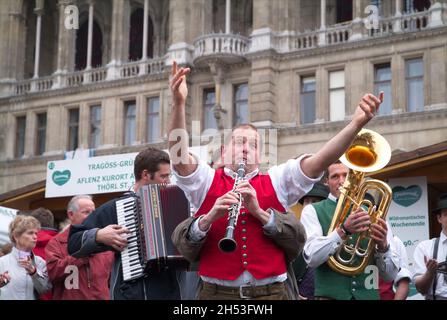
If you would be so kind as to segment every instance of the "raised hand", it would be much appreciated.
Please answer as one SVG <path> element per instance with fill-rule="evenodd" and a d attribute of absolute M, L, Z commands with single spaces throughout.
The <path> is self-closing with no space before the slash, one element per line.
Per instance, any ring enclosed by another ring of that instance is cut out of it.
<path fill-rule="evenodd" d="M 358 127 L 361 128 L 373 118 L 377 112 L 381 103 L 383 102 L 384 97 L 384 93 L 380 92 L 378 98 L 372 94 L 365 94 L 362 98 L 357 107 L 354 114 L 353 120 Z"/>
<path fill-rule="evenodd" d="M 170 82 L 170 86 L 173 98 L 174 106 L 184 106 L 185 104 L 188 93 L 188 90 L 186 82 L 186 75 L 190 72 L 190 68 L 181 68 L 177 71 L 178 67 L 176 61 L 173 62 Z"/>

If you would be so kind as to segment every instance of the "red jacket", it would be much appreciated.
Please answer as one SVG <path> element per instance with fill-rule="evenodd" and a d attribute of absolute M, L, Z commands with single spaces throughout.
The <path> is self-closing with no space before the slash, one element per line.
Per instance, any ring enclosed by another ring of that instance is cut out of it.
<path fill-rule="evenodd" d="M 43 228 L 38 232 L 37 237 L 37 241 L 36 246 L 33 250 L 33 253 L 38 256 L 45 260 L 45 248 L 50 240 L 58 234 L 57 230 L 48 228 Z M 51 291 L 48 292 L 39 296 L 39 300 L 52 300 L 52 295 Z"/>
<path fill-rule="evenodd" d="M 262 279 L 282 274 L 286 272 L 285 254 L 271 239 L 264 234 L 261 222 L 252 216 L 244 207 L 240 213 L 234 234 L 237 247 L 235 251 L 230 253 L 222 253 L 218 247 L 218 242 L 224 237 L 227 224 L 227 218 L 219 219 L 213 222 L 201 251 L 199 270 L 199 275 L 226 280 L 236 280 L 246 269 L 257 279 Z M 281 212 L 285 211 L 277 197 L 269 175 L 258 174 L 249 181 L 256 191 L 259 204 L 263 210 L 273 208 Z M 223 170 L 219 169 L 215 173 L 214 179 L 202 205 L 196 214 L 198 216 L 208 213 L 214 205 L 216 199 L 232 189 L 234 184 L 234 179 L 225 174 Z"/>
<path fill-rule="evenodd" d="M 37 236 L 37 240 L 36 247 L 33 249 L 33 253 L 38 256 L 45 260 L 45 248 L 48 243 L 52 238 L 58 234 L 57 230 L 53 229 L 42 229 L 38 232 Z"/>
<path fill-rule="evenodd" d="M 86 258 L 77 259 L 69 255 L 67 251 L 67 243 L 70 227 L 65 230 L 50 241 L 45 250 L 48 274 L 53 286 L 53 300 L 107 300 L 110 298 L 109 287 L 109 279 L 114 259 L 114 253 L 110 251 L 99 253 Z"/>

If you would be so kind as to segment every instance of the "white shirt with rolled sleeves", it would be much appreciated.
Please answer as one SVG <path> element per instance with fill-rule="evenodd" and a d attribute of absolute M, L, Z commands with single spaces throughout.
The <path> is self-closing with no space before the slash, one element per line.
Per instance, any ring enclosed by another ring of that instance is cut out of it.
<path fill-rule="evenodd" d="M 408 256 L 404 245 L 400 238 L 396 236 L 394 236 L 392 241 L 390 245 L 393 250 L 396 254 L 399 260 L 399 270 L 395 279 L 394 280 L 394 284 L 396 285 L 401 280 L 405 278 L 410 279 L 408 280 L 412 281 L 412 274 L 410 270 L 409 271 L 408 260 Z"/>
<path fill-rule="evenodd" d="M 326 236 L 323 235 L 323 231 L 314 207 L 312 205 L 308 205 L 303 208 L 301 218 L 301 222 L 306 230 L 307 238 L 304 248 L 304 259 L 310 268 L 315 268 L 326 262 L 330 256 L 332 256 L 343 242 L 336 230 L 335 230 Z M 395 279 L 399 269 L 399 259 L 395 251 L 390 245 L 390 249 L 387 252 L 383 253 L 376 252 L 374 256 L 375 264 L 378 268 L 379 274 L 385 281 L 391 281 Z M 393 237 L 390 226 L 387 224 L 388 228 L 387 239 L 389 244 L 391 244 Z M 327 198 L 335 202 L 337 200 L 331 193 Z"/>
<path fill-rule="evenodd" d="M 310 155 L 303 155 L 298 158 L 289 160 L 285 163 L 277 166 L 274 166 L 268 170 L 272 183 L 273 187 L 280 202 L 284 208 L 288 208 L 294 204 L 303 196 L 312 189 L 313 185 L 321 179 L 322 175 L 315 179 L 311 179 L 304 174 L 301 169 L 301 160 Z M 197 160 L 198 166 L 196 170 L 191 174 L 187 176 L 180 176 L 174 169 L 173 171 L 177 181 L 177 185 L 184 191 L 186 196 L 196 211 L 200 208 L 210 188 L 214 178 L 215 170 L 208 165 L 205 161 L 201 160 L 193 153 L 190 154 Z M 206 277 L 201 277 L 204 281 L 220 285 L 229 286 L 238 286 L 250 283 L 257 286 L 277 282 L 281 282 L 287 280 L 287 273 L 275 277 L 264 279 L 255 279 L 248 271 L 244 271 L 239 278 L 233 281 L 229 281 Z M 200 241 L 206 235 L 206 231 L 201 231 L 198 226 L 198 219 L 191 227 L 189 237 L 194 241 Z M 268 223 L 263 227 L 268 233 L 271 229 L 269 227 L 274 226 L 274 216 L 272 215 Z M 254 172 L 247 174 L 246 178 L 249 179 L 259 174 L 257 169 Z M 224 168 L 226 175 L 234 176 L 235 173 L 227 168 Z"/>
<path fill-rule="evenodd" d="M 414 259 L 414 271 L 413 280 L 415 281 L 416 277 L 421 276 L 426 272 L 427 268 L 424 259 L 424 255 L 427 259 L 431 259 L 433 256 L 434 245 L 435 239 L 431 239 L 429 240 L 425 240 L 419 243 L 415 250 L 413 255 Z M 439 244 L 438 248 L 437 259 L 438 263 L 446 260 L 447 256 L 447 236 L 441 231 Z M 436 295 L 447 299 L 447 280 L 445 279 L 443 274 L 438 273 L 437 278 Z M 432 298 L 433 285 L 431 285 L 426 298 Z"/>

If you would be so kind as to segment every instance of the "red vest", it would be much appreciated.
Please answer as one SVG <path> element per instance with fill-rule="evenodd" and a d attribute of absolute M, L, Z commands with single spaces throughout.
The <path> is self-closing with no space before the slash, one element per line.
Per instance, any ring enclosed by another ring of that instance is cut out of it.
<path fill-rule="evenodd" d="M 386 282 L 380 278 L 379 279 L 379 289 L 380 299 L 383 300 L 394 300 L 395 294 L 393 287 L 394 282 L 392 281 Z"/>
<path fill-rule="evenodd" d="M 227 224 L 227 217 L 222 218 L 213 222 L 201 252 L 199 271 L 199 275 L 226 280 L 236 280 L 246 269 L 257 279 L 262 279 L 282 274 L 286 272 L 285 254 L 270 238 L 263 234 L 262 222 L 252 216 L 246 209 L 242 207 L 234 233 L 234 238 L 237 243 L 236 251 L 229 253 L 221 252 L 217 243 L 224 237 Z M 249 181 L 256 191 L 259 204 L 263 210 L 273 208 L 281 212 L 285 211 L 277 197 L 269 175 L 258 174 Z M 197 213 L 196 217 L 209 212 L 217 199 L 233 188 L 234 179 L 224 173 L 224 169 L 217 169 L 213 181 L 203 203 Z"/>

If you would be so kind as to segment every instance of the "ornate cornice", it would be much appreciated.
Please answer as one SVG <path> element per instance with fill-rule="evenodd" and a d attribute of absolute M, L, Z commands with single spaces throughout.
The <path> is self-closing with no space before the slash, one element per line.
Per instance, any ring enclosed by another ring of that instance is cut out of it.
<path fill-rule="evenodd" d="M 441 108 L 443 109 L 414 112 L 410 112 L 391 115 L 383 116 L 377 116 L 367 124 L 369 127 L 380 126 L 385 126 L 392 129 L 388 131 L 390 132 L 381 132 L 381 134 L 393 133 L 392 128 L 397 124 L 400 124 L 416 122 L 420 123 L 424 121 L 443 118 L 447 118 L 447 108 Z M 283 127 L 277 126 L 274 128 L 278 129 L 278 136 L 288 136 L 319 133 L 324 132 L 337 132 L 344 128 L 349 121 L 348 119 L 343 121 L 329 122 L 331 121 L 315 124 L 309 124 L 292 127 Z M 403 130 L 399 130 L 400 133 Z"/>
<path fill-rule="evenodd" d="M 128 86 L 131 85 L 138 85 L 150 81 L 168 80 L 169 76 L 169 72 L 166 71 L 161 73 L 147 75 L 113 80 L 91 83 L 82 85 L 51 90 L 39 92 L 28 93 L 24 95 L 0 98 L 0 106 L 4 105 L 22 103 L 31 100 L 48 98 L 66 95 L 71 95 L 75 94 L 92 92 L 103 89 L 108 89 Z"/>
<path fill-rule="evenodd" d="M 356 49 L 365 48 L 386 44 L 392 44 L 404 41 L 413 40 L 446 34 L 447 34 L 447 26 L 441 26 L 443 27 L 434 28 L 413 32 L 406 32 L 379 37 L 370 37 L 360 40 L 348 42 L 332 45 L 328 45 L 314 48 L 295 50 L 283 53 L 279 53 L 273 49 L 256 52 L 252 52 L 245 55 L 249 60 L 253 60 L 269 58 L 276 60 L 282 61 L 294 59 L 301 57 L 314 56 L 348 51 Z"/>

